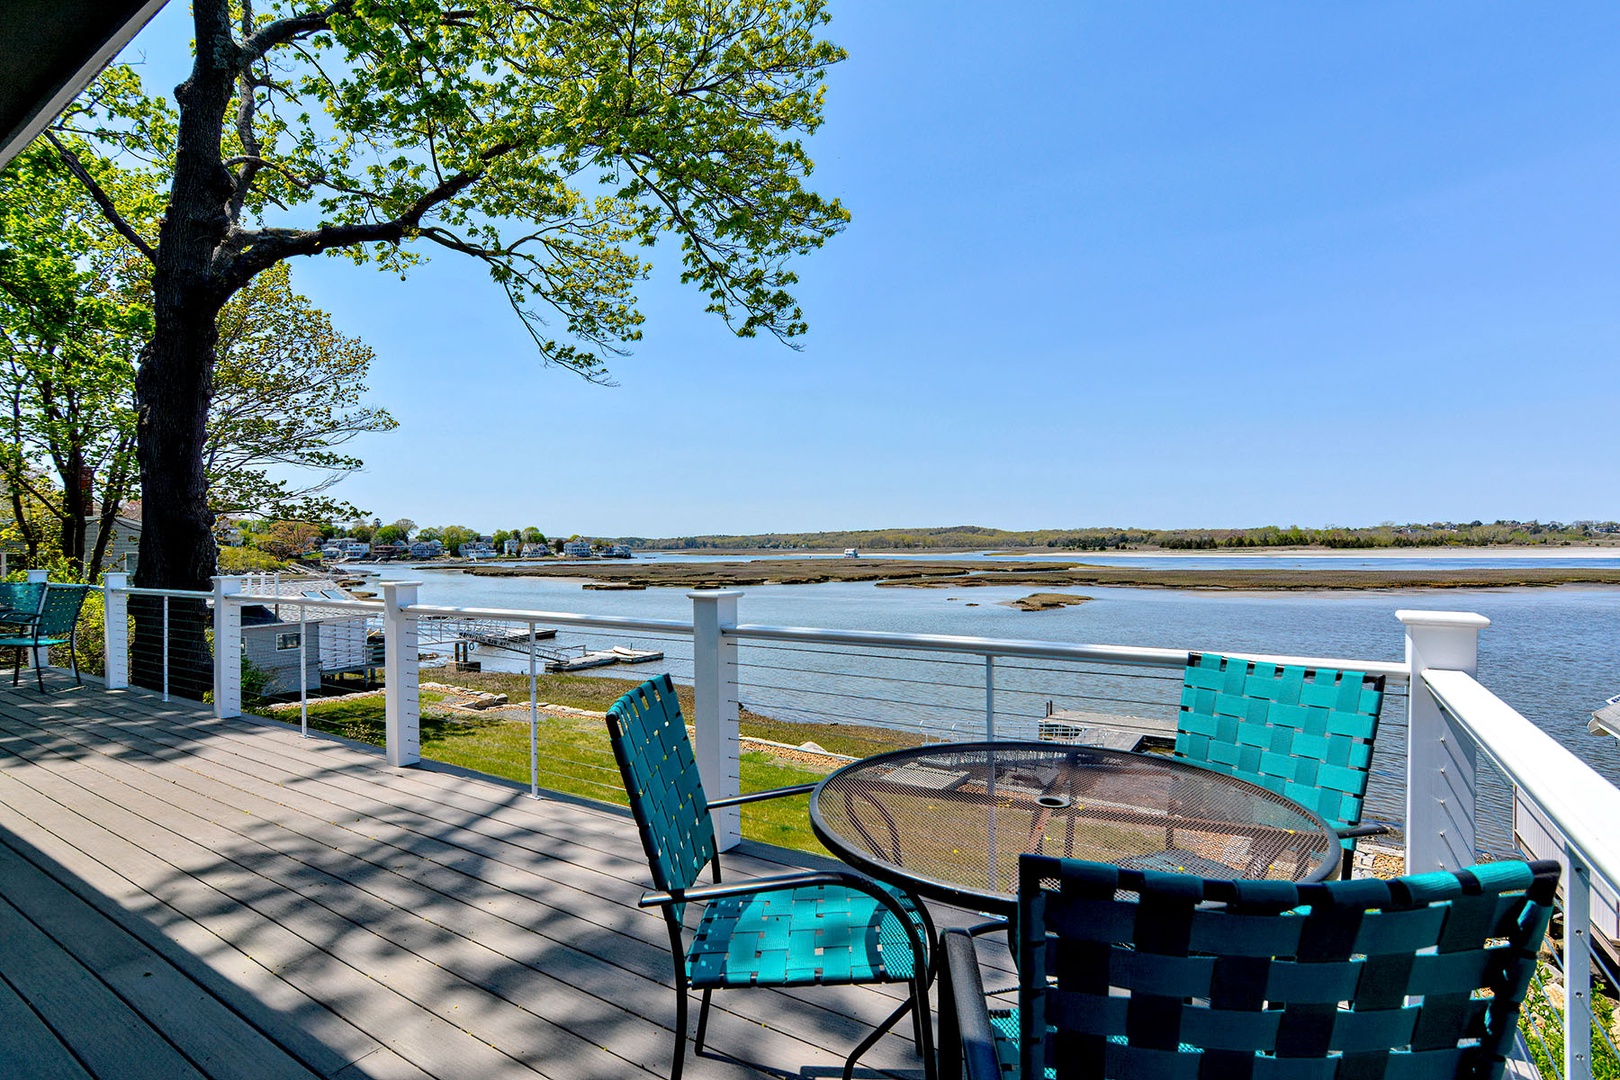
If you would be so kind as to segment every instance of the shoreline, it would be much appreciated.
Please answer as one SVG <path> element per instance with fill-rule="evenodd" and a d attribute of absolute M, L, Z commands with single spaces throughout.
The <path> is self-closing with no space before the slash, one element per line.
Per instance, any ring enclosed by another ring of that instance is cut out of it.
<path fill-rule="evenodd" d="M 1600 567 L 1376 568 L 1361 567 L 1304 569 L 1257 564 L 1244 568 L 1129 567 L 1076 560 L 970 561 L 863 558 L 859 559 L 762 559 L 698 563 L 593 563 L 443 567 L 478 577 L 524 577 L 581 580 L 610 588 L 708 588 L 860 582 L 886 588 L 967 588 L 1007 586 L 1050 592 L 1079 587 L 1157 588 L 1202 591 L 1270 592 L 1469 589 L 1578 585 L 1620 587 L 1620 568 Z"/>

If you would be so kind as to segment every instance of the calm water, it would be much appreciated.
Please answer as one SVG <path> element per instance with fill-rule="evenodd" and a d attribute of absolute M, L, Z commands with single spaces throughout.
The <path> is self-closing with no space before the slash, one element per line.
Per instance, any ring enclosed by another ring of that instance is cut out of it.
<path fill-rule="evenodd" d="M 1403 629 L 1393 613 L 1402 608 L 1474 611 L 1493 621 L 1480 637 L 1480 681 L 1607 777 L 1620 784 L 1620 740 L 1587 734 L 1589 713 L 1620 688 L 1620 587 L 1293 593 L 1219 593 L 1148 589 L 1086 588 L 1093 601 L 1075 608 L 1026 614 L 1001 605 L 1029 588 L 910 589 L 877 587 L 866 583 L 750 587 L 739 600 L 740 622 L 1146 646 L 1209 651 L 1234 650 L 1399 661 L 1403 651 Z M 742 697 L 760 712 L 784 717 L 916 726 L 945 737 L 977 737 L 984 724 L 983 664 L 976 659 L 926 664 L 847 650 L 744 649 L 741 664 Z M 1154 672 L 1111 673 L 1069 666 L 1003 660 L 996 671 L 998 734 L 1029 735 L 1051 699 L 1059 708 L 1169 716 L 1180 677 L 1156 678 Z M 422 602 L 691 619 L 691 603 L 683 589 L 584 591 L 579 580 L 480 578 L 455 572 L 383 567 L 385 577 L 420 579 Z M 1368 816 L 1397 820 L 1401 817 L 1405 698 L 1395 693 L 1386 707 Z M 690 676 L 690 647 L 679 641 L 561 634 L 558 641 L 591 645 L 622 643 L 665 649 L 667 661 L 638 670 Z M 1463 560 L 1377 559 L 1376 566 L 1463 566 Z M 1345 567 L 1355 559 L 1297 557 L 1292 565 Z M 485 664 L 519 670 L 527 662 L 485 654 Z M 1506 798 L 1499 787 L 1486 793 L 1486 802 L 1501 815 Z M 1243 559 L 1194 555 L 1186 561 L 1205 566 Z M 1495 559 L 1477 565 L 1518 565 L 1511 559 Z M 1179 564 L 1180 558 L 1162 558 L 1151 565 Z M 623 677 L 631 671 L 618 666 L 605 672 Z"/>

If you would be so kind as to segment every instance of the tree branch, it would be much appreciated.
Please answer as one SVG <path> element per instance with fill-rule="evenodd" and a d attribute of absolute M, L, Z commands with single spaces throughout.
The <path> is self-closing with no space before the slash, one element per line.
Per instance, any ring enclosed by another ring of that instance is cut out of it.
<path fill-rule="evenodd" d="M 337 0 L 320 11 L 284 18 L 267 24 L 257 32 L 245 38 L 239 47 L 244 70 L 254 61 L 264 57 L 271 49 L 328 28 L 330 16 L 349 10 L 353 5 L 353 0 Z"/>
<path fill-rule="evenodd" d="M 88 172 L 75 152 L 62 143 L 52 131 L 46 129 L 45 136 L 57 151 L 66 168 L 82 185 L 115 230 L 133 245 L 151 262 L 156 263 L 156 253 L 122 215 L 107 194 Z"/>
<path fill-rule="evenodd" d="M 458 173 L 420 196 L 402 213 L 389 221 L 324 226 L 311 230 L 265 229 L 241 233 L 233 245 L 238 252 L 224 269 L 223 274 L 230 289 L 241 288 L 257 273 L 280 261 L 294 257 L 313 255 L 329 249 L 371 243 L 398 243 L 410 231 L 418 229 L 422 218 L 435 207 L 452 199 L 483 176 L 483 168 Z M 484 151 L 480 158 L 486 163 L 514 150 L 513 144 L 503 143 Z"/>

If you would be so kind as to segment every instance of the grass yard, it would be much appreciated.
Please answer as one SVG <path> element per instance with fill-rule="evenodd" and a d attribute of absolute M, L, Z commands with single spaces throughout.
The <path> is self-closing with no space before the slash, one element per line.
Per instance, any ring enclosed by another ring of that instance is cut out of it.
<path fill-rule="evenodd" d="M 475 716 L 444 707 L 444 691 L 421 690 L 421 749 L 424 758 L 526 783 L 530 775 L 530 749 L 526 707 L 528 691 L 527 676 L 492 673 L 450 673 L 435 670 L 423 673 L 430 680 L 506 695 L 524 716 Z M 542 715 L 536 730 L 540 788 L 622 805 L 627 803 L 603 720 L 594 718 Z M 863 755 L 919 741 L 905 733 L 843 725 L 787 723 L 744 713 L 742 734 L 792 744 L 814 741 L 832 752 Z M 750 838 L 786 847 L 827 854 L 809 828 L 807 795 L 742 807 L 743 833 Z M 308 705 L 311 728 L 379 746 L 384 745 L 384 698 L 380 694 L 314 700 Z M 541 676 L 538 699 L 550 704 L 602 712 L 638 681 L 562 675 Z M 739 763 L 743 792 L 814 782 L 823 773 L 760 752 L 744 752 Z M 676 687 L 684 712 L 690 717 L 693 707 L 691 687 Z M 262 715 L 297 724 L 297 710 L 260 711 Z"/>

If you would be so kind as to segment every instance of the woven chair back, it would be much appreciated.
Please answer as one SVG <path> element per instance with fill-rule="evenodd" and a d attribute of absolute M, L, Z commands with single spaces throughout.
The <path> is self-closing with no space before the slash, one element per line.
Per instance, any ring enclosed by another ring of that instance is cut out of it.
<path fill-rule="evenodd" d="M 46 588 L 38 622 L 37 638 L 71 638 L 81 610 L 89 591 L 89 585 L 51 583 Z"/>
<path fill-rule="evenodd" d="M 28 582 L 0 582 L 0 611 L 11 611 L 29 614 L 38 614 L 46 587 L 44 583 Z"/>
<path fill-rule="evenodd" d="M 687 730 L 672 680 L 666 673 L 646 682 L 620 697 L 608 711 L 607 724 L 614 752 L 646 852 L 656 888 L 666 890 L 690 888 L 717 853 L 715 834 Z M 668 909 L 677 923 L 682 919 L 685 905 L 675 905 Z"/>
<path fill-rule="evenodd" d="M 1360 824 L 1384 693 L 1384 678 L 1360 672 L 1259 663 L 1213 654 L 1191 654 L 1184 675 L 1175 756 L 1257 783 L 1313 810 L 1333 826 L 1348 827 Z"/>
<path fill-rule="evenodd" d="M 1021 858 L 1019 907 L 1020 1023 L 1022 1077 L 1166 1077 L 1490 1077 L 1504 1059 L 1552 909 L 1558 864 L 1507 862 L 1383 881 L 1371 879 L 1304 885 L 1278 881 L 1218 881 L 1026 854 Z"/>

